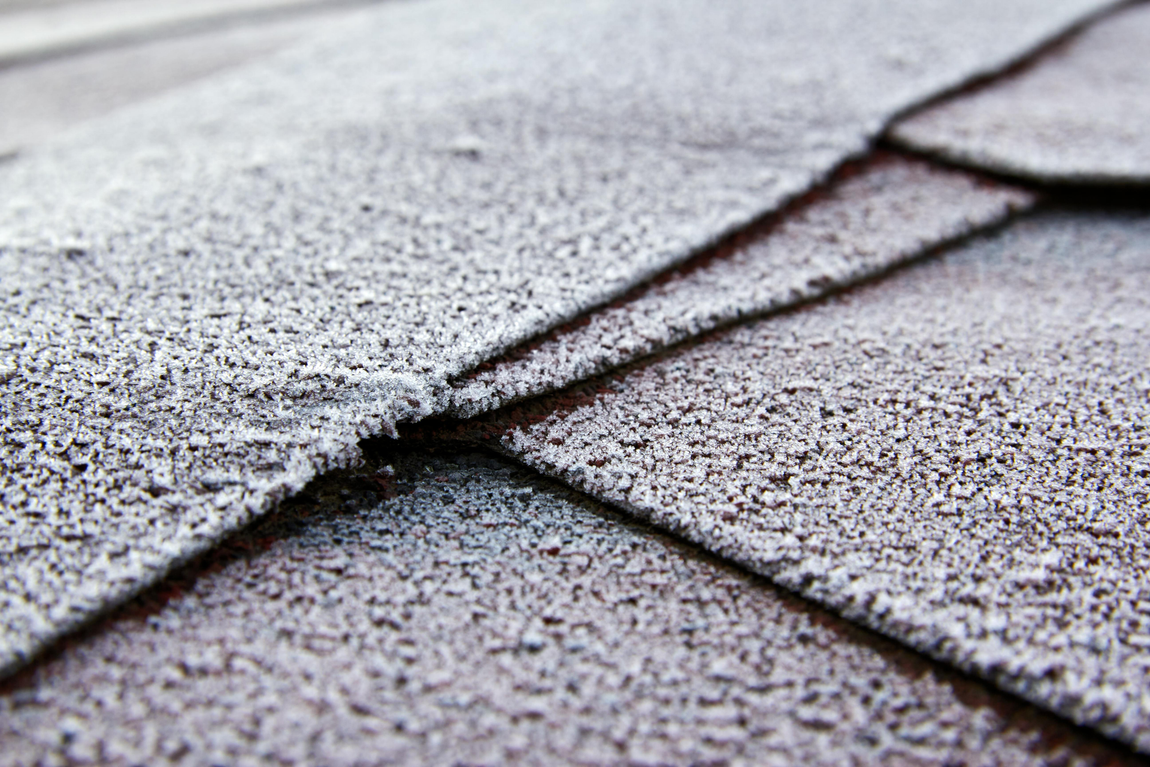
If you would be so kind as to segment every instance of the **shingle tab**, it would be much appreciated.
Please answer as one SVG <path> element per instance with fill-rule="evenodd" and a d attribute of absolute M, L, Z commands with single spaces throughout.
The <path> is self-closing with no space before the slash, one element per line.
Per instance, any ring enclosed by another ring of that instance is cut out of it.
<path fill-rule="evenodd" d="M 510 409 L 474 427 L 526 463 L 633 511 L 936 657 L 948 660 L 1078 721 L 1150 751 L 1150 598 L 1145 575 L 1150 568 L 1150 374 L 1150 218 L 1143 214 L 1046 213 L 896 276 L 796 311 L 738 328 L 568 392 Z"/>
<path fill-rule="evenodd" d="M 995 224 L 1035 204 L 1035 194 L 981 177 L 886 153 L 844 169 L 842 176 L 759 227 L 714 251 L 707 252 L 655 282 L 638 287 L 622 299 L 567 324 L 451 382 L 446 413 L 467 418 L 516 401 L 558 389 L 727 324 L 801 303 L 858 281 L 877 276 L 935 248 Z"/>
<path fill-rule="evenodd" d="M 889 135 L 897 144 L 978 168 L 1049 183 L 1106 184 L 1150 184 L 1150 136 L 1145 126 L 1150 125 L 1150 57 L 1146 56 L 1150 37 L 1150 5 L 1136 3 L 1102 20 L 1028 64 L 1018 72 L 934 105 L 893 126 Z"/>
<path fill-rule="evenodd" d="M 324 469 L 356 460 L 358 439 L 434 412 L 446 379 L 624 291 L 809 189 L 849 155 L 861 153 L 896 112 L 1007 63 L 1108 3 L 1100 0 L 952 0 L 924 6 L 915 0 L 881 3 L 703 2 L 549 2 L 433 0 L 384 6 L 323 34 L 309 46 L 111 116 L 0 169 L 0 314 L 2 586 L 0 592 L 0 668 L 10 668 L 60 634 L 246 523 Z"/>
<path fill-rule="evenodd" d="M 625 764 L 840 765 L 844 764 L 1113 765 L 1142 763 L 1130 753 L 843 620 L 523 469 L 486 456 L 405 452 L 365 466 L 360 476 L 330 475 L 310 485 L 304 495 L 199 564 L 64 647 L 60 653 L 0 686 L 0 752 L 12 763 L 81 762 L 94 756 L 103 764 Z"/>

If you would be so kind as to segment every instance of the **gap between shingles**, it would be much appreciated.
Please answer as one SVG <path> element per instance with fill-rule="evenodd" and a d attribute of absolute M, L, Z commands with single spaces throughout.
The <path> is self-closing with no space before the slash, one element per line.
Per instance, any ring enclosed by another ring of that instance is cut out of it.
<path fill-rule="evenodd" d="M 684 261 L 669 266 L 650 279 L 632 287 L 561 325 L 517 345 L 503 354 L 512 358 L 539 341 L 575 325 L 606 307 L 621 303 L 678 273 L 690 273 L 735 253 L 738 249 L 769 235 L 770 231 L 796 211 L 817 201 L 831 192 L 835 184 L 865 171 L 868 166 L 886 159 L 911 156 L 904 152 L 879 145 L 861 156 L 848 157 L 810 189 L 758 217 L 745 226 L 717 238 L 712 245 L 701 249 Z M 594 373 L 590 377 L 631 369 L 676 351 L 702 343 L 732 326 L 791 311 L 865 284 L 884 279 L 892 273 L 937 255 L 969 238 L 998 230 L 1019 218 L 1019 212 L 1009 212 L 999 221 L 934 243 L 919 254 L 860 278 L 829 287 L 815 296 L 762 312 L 757 312 L 720 324 L 716 328 L 639 356 L 616 368 Z M 230 534 L 188 551 L 155 577 L 121 594 L 106 605 L 63 629 L 57 636 L 0 669 L 0 680 L 36 662 L 73 634 L 86 630 L 179 571 L 202 559 L 235 537 Z M 398 424 L 397 440 L 411 444 L 438 438 L 446 445 L 463 438 L 473 444 L 475 419 L 548 393 L 542 393 L 506 402 L 499 407 L 470 419 L 461 419 L 445 415 L 434 415 L 416 424 Z M 255 525 L 292 496 L 269 499 L 263 511 L 256 513 Z M 359 452 L 372 449 L 373 442 L 391 438 L 378 436 L 359 441 Z M 588 376 L 567 382 L 559 391 L 566 391 L 586 383 Z M 313 482 L 329 475 L 329 471 L 316 474 Z M 1014 182 L 1014 186 L 1025 189 L 1026 185 Z"/>
<path fill-rule="evenodd" d="M 374 471 L 341 468 L 317 474 L 299 493 L 271 504 L 267 510 L 247 525 L 174 564 L 165 574 L 87 617 L 7 670 L 0 682 L 0 694 L 15 694 L 30 685 L 37 666 L 52 660 L 100 631 L 103 624 L 116 617 L 135 615 L 143 619 L 158 613 L 168 602 L 182 595 L 183 587 L 238 559 L 257 556 L 271 544 L 271 539 L 258 539 L 263 547 L 254 547 L 243 539 L 273 520 L 316 484 L 344 474 L 350 482 L 386 493 Z M 365 458 L 358 468 L 384 463 L 386 457 L 402 450 L 459 453 L 478 450 L 527 469 L 538 476 L 620 512 L 655 534 L 667 536 L 701 556 L 710 557 L 753 575 L 765 586 L 793 595 L 815 610 L 849 622 L 886 641 L 898 642 L 867 625 L 838 614 L 804 596 L 711 551 L 675 531 L 657 527 L 632 511 L 603 501 L 524 464 L 513 455 L 492 448 L 489 440 L 500 435 L 485 431 L 481 421 L 506 408 L 523 405 L 521 400 L 467 419 L 436 416 L 415 424 L 400 424 L 398 439 L 381 436 L 361 440 L 358 447 Z M 1028 210 L 1007 215 L 1000 221 L 930 246 L 920 254 L 849 283 L 833 286 L 818 296 L 733 321 L 635 359 L 611 371 L 617 375 L 714 339 L 734 326 L 784 314 L 885 279 L 898 272 L 938 257 L 962 242 L 999 231 L 1016 222 L 1056 208 L 1089 209 L 1103 207 L 1150 209 L 1150 190 L 1143 188 L 1106 188 L 1031 184 L 1023 186 L 1039 193 L 1037 204 Z M 724 239 L 721 244 L 696 255 L 685 264 L 669 268 L 658 280 L 676 271 L 702 267 L 767 232 L 790 211 L 825 194 L 832 181 L 854 172 L 875 155 L 843 163 L 831 179 L 752 225 Z M 1029 706 L 1048 710 L 1010 690 L 899 642 L 901 646 L 960 677 L 991 686 L 1000 694 Z M 1130 746 L 1087 726 L 1078 725 L 1051 711 L 1074 732 L 1086 733 L 1133 754 Z M 586 385 L 587 379 L 573 381 L 559 391 L 570 391 Z M 627 293 L 643 290 L 640 284 Z"/>
<path fill-rule="evenodd" d="M 603 311 L 623 308 L 641 298 L 653 288 L 681 277 L 687 277 L 769 238 L 774 230 L 795 215 L 829 197 L 849 179 L 866 173 L 884 163 L 912 159 L 923 161 L 927 166 L 952 167 L 969 177 L 997 180 L 990 175 L 957 165 L 953 166 L 887 146 L 880 146 L 864 157 L 845 161 L 822 183 L 709 248 L 662 272 L 654 278 L 631 288 L 620 297 L 580 313 L 563 324 L 543 332 L 449 380 L 447 390 L 438 394 L 442 400 L 434 414 L 419 421 L 427 425 L 464 422 L 548 394 L 573 388 L 593 378 L 631 369 L 711 339 L 718 333 L 735 326 L 790 312 L 841 294 L 854 288 L 880 281 L 901 270 L 935 257 L 973 238 L 995 233 L 1042 207 L 1044 201 L 1056 193 L 1065 196 L 1065 190 L 1051 189 L 1016 179 L 1002 178 L 1003 186 L 1033 193 L 1033 203 L 1021 209 L 1007 208 L 1001 217 L 988 223 L 976 225 L 950 236 L 941 236 L 917 252 L 857 276 L 833 282 L 816 294 L 787 301 L 768 308 L 742 312 L 736 317 L 719 321 L 711 328 L 638 354 L 616 365 L 601 366 L 553 388 L 503 399 L 497 407 L 486 408 L 480 413 L 462 416 L 452 412 L 455 408 L 450 402 L 452 387 L 466 383 L 478 373 L 528 358 L 537 347 L 572 333 Z"/>
<path fill-rule="evenodd" d="M 998 81 L 1020 74 L 1040 65 L 1047 56 L 1056 52 L 1094 24 L 1109 16 L 1147 0 L 1116 0 L 1110 4 L 1088 14 L 1057 34 L 994 71 L 974 76 L 964 82 L 938 92 L 918 103 L 909 106 L 895 113 L 881 130 L 876 145 L 885 144 L 887 132 L 897 123 L 918 112 L 927 110 L 943 102 L 959 96 L 972 94 L 992 86 Z M 969 170 L 969 166 L 956 166 Z M 932 161 L 938 159 L 931 156 Z"/>
<path fill-rule="evenodd" d="M 685 261 L 669 266 L 651 278 L 623 292 L 622 296 L 601 304 L 560 326 L 515 346 L 510 352 L 531 347 L 537 341 L 574 324 L 604 308 L 626 300 L 675 274 L 701 269 L 768 235 L 772 229 L 797 210 L 815 203 L 833 190 L 835 184 L 860 173 L 885 158 L 897 159 L 901 153 L 878 148 L 858 157 L 847 158 L 812 188 L 757 218 L 749 224 L 716 239 L 713 245 L 701 249 Z M 751 313 L 700 334 L 657 349 L 609 370 L 593 373 L 590 377 L 626 370 L 673 352 L 705 341 L 725 328 L 789 311 L 840 293 L 858 285 L 882 279 L 901 268 L 921 261 L 973 236 L 991 231 L 1016 219 L 1017 214 L 1008 213 L 996 224 L 977 228 L 946 240 L 937 241 L 921 253 L 863 278 L 832 286 L 810 298 L 767 311 Z M 134 584 L 98 609 L 65 626 L 56 636 L 0 668 L 0 680 L 35 662 L 70 634 L 84 630 L 169 577 L 173 573 L 207 555 L 234 536 L 229 533 L 188 549 L 152 578 Z M 438 436 L 447 443 L 451 441 L 445 429 L 461 435 L 474 428 L 473 419 L 462 420 L 452 416 L 436 414 L 416 424 L 397 423 L 397 439 L 415 443 L 424 438 L 416 435 L 443 432 Z M 292 497 L 281 491 L 267 499 L 262 510 L 254 514 L 256 523 Z M 541 393 L 505 403 L 475 417 L 479 417 L 548 393 Z M 391 439 L 385 435 L 361 440 L 350 455 L 359 454 L 375 440 Z M 589 377 L 580 377 L 552 391 L 563 391 L 583 385 Z M 314 482 L 332 472 L 317 472 Z M 355 466 L 356 458 L 351 456 L 350 465 Z"/>
<path fill-rule="evenodd" d="M 760 588 L 774 590 L 800 602 L 809 614 L 847 623 L 880 644 L 895 645 L 932 667 L 940 676 L 940 681 L 957 680 L 967 686 L 982 687 L 1023 713 L 1030 709 L 1063 723 L 1067 735 L 1102 744 L 1135 758 L 1141 756 L 1127 744 L 1090 727 L 1076 723 L 988 680 L 941 660 L 878 631 L 864 623 L 846 617 L 775 581 L 704 547 L 677 532 L 657 526 L 629 509 L 601 500 L 521 462 L 516 456 L 450 437 L 440 438 L 432 433 L 399 440 L 383 437 L 371 438 L 361 442 L 365 459 L 358 469 L 337 469 L 317 475 L 297 495 L 276 504 L 271 511 L 228 535 L 217 546 L 196 555 L 171 570 L 162 579 L 143 588 L 122 603 L 108 609 L 51 643 L 32 660 L 0 681 L 0 696 L 19 698 L 35 690 L 37 667 L 53 662 L 98 636 L 108 623 L 126 619 L 146 621 L 161 614 L 170 604 L 193 590 L 199 581 L 237 562 L 257 558 L 279 541 L 287 540 L 299 533 L 280 531 L 279 535 L 257 536 L 261 529 L 310 517 L 292 508 L 305 505 L 314 487 L 340 477 L 348 486 L 367 492 L 378 503 L 394 497 L 397 476 L 382 471 L 401 453 L 451 456 L 479 452 L 521 469 L 537 480 L 567 490 L 587 500 L 589 506 L 605 508 L 623 516 L 646 534 L 665 537 L 697 558 L 724 564 L 750 576 Z M 416 484 L 421 487 L 436 480 L 428 479 Z"/>
<path fill-rule="evenodd" d="M 1115 180 L 1091 182 L 1044 180 L 1012 174 L 1008 172 L 974 165 L 925 150 L 899 144 L 888 139 L 884 136 L 876 144 L 876 151 L 886 152 L 920 160 L 942 168 L 978 175 L 999 183 L 1026 189 L 1038 195 L 1040 204 L 1046 200 L 1052 205 L 1064 205 L 1082 209 L 1141 209 L 1150 208 L 1150 185 L 1136 180 L 1123 181 Z"/>

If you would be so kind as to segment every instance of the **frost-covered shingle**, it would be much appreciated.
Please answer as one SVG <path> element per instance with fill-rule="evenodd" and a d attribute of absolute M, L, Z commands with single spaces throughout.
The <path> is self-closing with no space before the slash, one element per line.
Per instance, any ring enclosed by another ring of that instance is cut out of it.
<path fill-rule="evenodd" d="M 1036 58 L 1019 71 L 928 108 L 893 126 L 889 136 L 898 144 L 983 169 L 1050 183 L 1121 184 L 1150 184 L 1150 136 L 1145 126 L 1150 125 L 1150 72 L 1150 5 L 1135 2 Z"/>
<path fill-rule="evenodd" d="M 996 223 L 1034 204 L 1035 196 L 1025 190 L 887 153 L 850 167 L 826 187 L 716 251 L 710 251 L 652 283 L 640 286 L 623 298 L 487 363 L 451 384 L 446 412 L 466 418 L 522 399 L 559 389 L 717 327 L 813 299 L 832 290 L 882 273 L 939 246 Z"/>
<path fill-rule="evenodd" d="M 57 636 L 244 524 L 324 469 L 356 460 L 358 439 L 435 412 L 446 379 L 624 291 L 811 187 L 848 156 L 863 152 L 892 116 L 943 90 L 1007 64 L 1108 2 L 1088 0 L 900 2 L 819 4 L 633 0 L 605 3 L 434 0 L 389 4 L 324 33 L 309 46 L 109 117 L 0 169 L 0 397 L 0 526 L 3 530 L 0 668 L 11 668 Z"/>
<path fill-rule="evenodd" d="M 528 472 L 489 457 L 412 453 L 389 456 L 390 469 L 324 477 L 278 514 L 64 647 L 59 654 L 0 685 L 0 761 L 17 763 L 188 764 L 743 764 L 1114 765 L 1139 763 L 1129 753 L 832 615 Z"/>
<path fill-rule="evenodd" d="M 1150 749 L 1150 591 L 1146 579 L 1150 558 L 1150 218 L 1143 213 L 1053 212 L 1031 218 L 885 280 L 773 318 L 734 329 L 570 391 L 509 409 L 468 428 L 528 464 L 628 509 L 902 641 L 1144 750 Z"/>

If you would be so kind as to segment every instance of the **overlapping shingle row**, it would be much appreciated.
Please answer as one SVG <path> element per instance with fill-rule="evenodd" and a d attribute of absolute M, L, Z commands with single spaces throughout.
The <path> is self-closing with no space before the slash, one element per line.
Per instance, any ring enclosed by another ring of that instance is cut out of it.
<path fill-rule="evenodd" d="M 1116 765 L 1140 762 L 1116 747 L 820 609 L 521 468 L 484 455 L 429 454 L 411 449 L 372 458 L 357 472 L 337 472 L 316 482 L 276 514 L 91 633 L 67 644 L 59 656 L 13 678 L 0 692 L 0 740 L 9 761 L 235 764 L 251 761 L 297 764 L 787 764 L 916 763 Z"/>
<path fill-rule="evenodd" d="M 1144 209 L 1063 208 L 1020 218 L 991 236 L 951 245 L 1040 202 L 1037 192 L 888 153 L 842 167 L 912 105 L 1009 64 L 1106 4 L 1081 2 L 998 8 L 835 5 L 835 12 L 763 3 L 664 7 L 638 2 L 573 7 L 433 2 L 377 10 L 326 32 L 309 47 L 106 119 L 0 169 L 3 290 L 3 653 L 11 670 L 59 636 L 213 547 L 325 469 L 357 460 L 357 439 L 436 415 L 422 438 L 479 440 L 931 655 L 1145 751 L 1150 633 L 1143 514 L 1147 491 L 1145 343 L 1150 235 Z M 296 517 L 241 534 L 218 577 L 193 568 L 134 608 L 91 631 L 0 693 L 13 759 L 363 762 L 366 751 L 398 760 L 745 761 L 968 760 L 995 763 L 1136 759 L 1077 732 L 1069 743 L 1019 701 L 964 679 L 911 681 L 901 663 L 937 676 L 943 669 L 825 615 L 813 619 L 752 577 L 726 575 L 688 549 L 605 524 L 578 500 L 482 461 L 414 455 L 377 474 L 331 475 L 294 505 Z M 1015 71 L 897 123 L 887 136 L 906 148 L 1029 181 L 1142 184 L 1139 28 L 1146 6 L 1132 6 Z M 314 528 L 299 514 L 352 515 Z M 474 421 L 443 423 L 544 394 Z M 675 633 L 692 609 L 714 617 Z M 683 613 L 674 580 L 699 598 Z M 1097 107 L 1066 109 L 1076 91 Z"/>
<path fill-rule="evenodd" d="M 944 4 L 924 16 L 916 3 L 875 7 L 845 3 L 835 12 L 787 3 L 684 4 L 673 9 L 645 2 L 530 7 L 493 0 L 486 4 L 434 2 L 388 6 L 331 28 L 315 42 L 252 68 L 116 114 L 0 170 L 8 196 L 0 213 L 5 405 L 0 430 L 5 530 L 0 665 L 11 667 L 66 630 L 216 543 L 324 470 L 356 459 L 358 439 L 438 411 L 450 377 L 644 280 L 809 189 L 846 158 L 862 152 L 893 115 L 938 92 L 1013 61 L 1105 3 L 1079 0 L 972 8 L 969 2 Z"/>
<path fill-rule="evenodd" d="M 528 464 L 654 521 L 865 624 L 1146 749 L 1150 719 L 1143 695 L 1150 678 L 1150 600 L 1146 510 L 1150 495 L 1150 377 L 1143 362 L 1150 354 L 1150 220 L 1144 215 L 1059 213 L 1035 217 L 876 284 L 792 313 L 750 324 L 561 394 L 501 413 L 493 423 L 502 448 Z"/>

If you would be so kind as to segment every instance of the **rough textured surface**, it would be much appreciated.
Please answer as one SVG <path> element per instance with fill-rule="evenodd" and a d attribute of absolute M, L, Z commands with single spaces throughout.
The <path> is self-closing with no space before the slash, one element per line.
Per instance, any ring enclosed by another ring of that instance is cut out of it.
<path fill-rule="evenodd" d="M 894 155 L 884 155 L 848 167 L 826 188 L 793 205 L 768 222 L 720 249 L 703 254 L 657 281 L 637 288 L 618 301 L 490 362 L 452 384 L 448 414 L 467 417 L 583 380 L 724 324 L 796 304 L 825 294 L 830 289 L 871 277 L 941 245 L 998 222 L 1035 202 L 1032 193 Z"/>
<path fill-rule="evenodd" d="M 197 569 L 188 570 L 0 688 L 0 762 L 7 764 L 440 764 L 769 764 L 1068 765 L 1141 763 L 1126 752 L 799 600 L 529 473 L 485 456 L 432 456 L 416 453 L 390 457 L 389 469 L 325 477 L 268 521 L 241 535 Z"/>
<path fill-rule="evenodd" d="M 107 118 L 34 155 L 0 166 L 0 323 L 0 394 L 1 669 L 11 668 L 52 638 L 234 530 L 325 468 L 355 460 L 358 439 L 433 412 L 445 379 L 622 292 L 810 187 L 849 154 L 860 152 L 896 111 L 1003 64 L 1106 3 L 1099 0 L 951 1 L 834 4 L 628 0 L 585 3 L 446 0 L 382 6 L 335 28 L 307 47 Z"/>
<path fill-rule="evenodd" d="M 1004 232 L 875 284 L 710 339 L 626 372 L 510 410 L 476 427 L 531 465 L 644 516 L 873 627 L 1145 750 L 1150 748 L 1150 606 L 1148 534 L 1150 497 L 1150 215 L 1051 213 L 1015 224 Z"/>
<path fill-rule="evenodd" d="M 45 142 L 67 128 L 162 92 L 272 52 L 306 36 L 325 19 L 313 13 L 304 19 L 292 18 L 141 43 L 0 70 L 0 150 L 0 158 Z"/>
<path fill-rule="evenodd" d="M 1150 99 L 1147 95 L 1150 90 L 1150 4 L 1140 2 L 1113 14 L 1011 75 L 931 107 L 894 126 L 890 135 L 899 144 L 977 167 L 1045 182 L 1150 184 Z"/>

